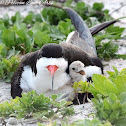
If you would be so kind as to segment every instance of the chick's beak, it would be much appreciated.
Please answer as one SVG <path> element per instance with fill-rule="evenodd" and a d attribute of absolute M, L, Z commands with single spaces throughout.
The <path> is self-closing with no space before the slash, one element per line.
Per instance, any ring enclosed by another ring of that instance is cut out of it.
<path fill-rule="evenodd" d="M 58 67 L 55 65 L 50 65 L 46 67 L 50 72 L 52 79 L 52 91 L 53 89 L 53 85 L 54 75 L 56 71 L 59 67 Z"/>
<path fill-rule="evenodd" d="M 82 75 L 85 75 L 85 71 L 83 70 L 78 71 L 80 72 L 76 72 Z"/>

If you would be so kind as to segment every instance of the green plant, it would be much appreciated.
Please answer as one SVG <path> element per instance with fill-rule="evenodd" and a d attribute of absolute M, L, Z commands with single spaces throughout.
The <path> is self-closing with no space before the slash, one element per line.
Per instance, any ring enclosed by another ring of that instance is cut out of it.
<path fill-rule="evenodd" d="M 86 100 L 89 100 L 88 96 L 89 94 L 89 90 L 88 92 L 90 83 L 85 81 L 84 83 L 82 80 L 78 82 L 74 82 L 73 86 L 72 86 L 76 95 L 76 97 L 78 104 L 82 104 L 83 103 L 84 104 Z M 82 102 L 81 99 L 80 101 L 78 97 L 79 93 L 83 98 Z M 84 97 L 83 95 L 84 93 Z"/>
<path fill-rule="evenodd" d="M 49 24 L 53 25 L 57 25 L 59 21 L 63 20 L 64 21 L 67 17 L 68 19 L 68 16 L 64 10 L 52 7 L 48 8 L 44 8 L 41 13 L 42 17 L 43 17 L 43 21 L 48 23 Z"/>
<path fill-rule="evenodd" d="M 62 41 L 65 41 L 69 33 L 75 29 L 70 20 L 68 16 L 64 10 L 52 7 L 48 7 L 50 8 L 45 8 L 39 13 L 41 14 L 36 14 L 33 12 L 29 12 L 29 13 L 26 17 L 20 16 L 22 15 L 18 12 L 12 17 L 10 19 L 8 15 L 7 15 L 0 19 L 0 43 L 5 45 L 8 51 L 14 48 L 15 48 L 16 51 L 20 51 L 22 53 L 20 54 L 25 54 L 29 52 L 35 51 L 41 48 L 44 44 L 51 43 L 58 43 Z M 121 57 L 125 58 L 125 54 L 124 56 L 118 56 L 115 53 L 119 47 L 113 43 L 112 40 L 119 39 L 121 38 L 121 35 L 124 30 L 124 28 L 120 28 L 116 26 L 112 26 L 104 30 L 104 34 L 100 33 L 94 36 L 96 41 L 96 45 L 99 58 L 105 58 L 109 59 L 112 57 Z M 82 2 L 75 3 L 73 7 L 72 3 L 72 0 L 71 0 L 64 2 L 63 6 L 71 7 L 73 9 L 85 20 L 89 27 L 93 26 L 96 24 L 108 20 L 106 21 L 113 19 L 109 15 L 108 10 L 103 9 L 104 5 L 101 3 L 95 3 L 92 7 Z M 108 39 L 107 43 L 106 43 L 101 42 L 107 38 Z M 103 16 L 98 16 L 101 15 Z"/>
<path fill-rule="evenodd" d="M 12 56 L 12 57 L 8 59 L 2 58 L 0 61 L 1 61 L 0 64 L 0 79 L 2 79 L 6 82 L 10 82 L 11 80 L 12 75 L 13 77 L 13 73 L 16 69 L 19 64 L 20 60 L 19 57 L 15 56 Z"/>
<path fill-rule="evenodd" d="M 10 115 L 10 114 L 14 112 L 13 105 L 15 103 L 10 103 L 6 101 L 5 101 L 1 103 L 0 106 L 0 117 L 6 117 Z"/>
<path fill-rule="evenodd" d="M 117 57 L 116 53 L 118 50 L 118 44 L 114 44 L 113 41 L 119 39 L 121 39 L 121 35 L 125 29 L 124 28 L 120 28 L 116 26 L 110 26 L 104 30 L 104 34 L 102 33 L 97 34 L 95 37 L 95 41 L 98 55 L 101 59 L 103 58 L 108 59 L 112 58 Z M 107 40 L 104 42 L 104 41 L 106 38 Z"/>
<path fill-rule="evenodd" d="M 83 93 L 88 92 L 89 87 L 89 83 L 85 81 L 84 83 L 82 80 L 78 82 L 74 82 L 73 86 L 74 90 L 74 92 L 79 93 Z"/>
<path fill-rule="evenodd" d="M 94 120 L 88 120 L 88 119 L 77 121 L 69 125 L 70 126 L 113 126 L 108 122 L 103 122 L 99 120 L 96 118 L 92 119 Z"/>
<path fill-rule="evenodd" d="M 42 120 L 42 119 L 57 118 L 60 114 L 62 117 L 66 116 L 64 117 L 74 114 L 74 109 L 71 107 L 66 107 L 67 101 L 63 100 L 59 101 L 56 100 L 61 96 L 59 95 L 53 95 L 49 97 L 45 97 L 44 94 L 42 94 L 38 95 L 35 91 L 32 91 L 30 92 L 24 94 L 23 93 L 21 98 L 17 97 L 15 99 L 11 99 L 11 101 L 9 102 L 4 102 L 0 104 L 0 117 L 3 117 L 14 116 L 18 118 L 29 118 L 31 117 Z M 56 112 L 55 110 L 56 108 Z"/>
<path fill-rule="evenodd" d="M 92 80 L 93 78 L 93 82 L 90 86 L 90 88 L 89 90 L 94 96 L 93 102 L 97 111 L 97 117 L 98 117 L 102 120 L 108 120 L 113 124 L 117 126 L 123 126 L 126 122 L 125 123 L 126 115 L 126 97 L 125 99 L 126 93 L 126 69 L 124 69 L 119 73 L 115 67 L 114 68 L 115 72 L 108 72 L 110 76 L 108 78 L 102 75 L 93 75 Z"/>
<path fill-rule="evenodd" d="M 6 46 L 4 44 L 0 44 L 0 59 L 5 58 L 7 55 L 7 51 L 8 53 Z"/>
<path fill-rule="evenodd" d="M 59 125 L 64 126 L 113 126 L 108 122 L 103 122 L 99 120 L 96 118 L 95 118 L 92 120 L 87 119 L 74 121 L 73 123 L 69 124 L 66 122 L 61 122 L 61 124 Z M 58 123 L 57 122 L 53 122 L 53 124 L 51 121 L 49 125 L 52 126 L 58 126 Z M 42 124 L 38 123 L 38 126 L 48 126 L 48 124 L 46 125 L 47 124 Z"/>

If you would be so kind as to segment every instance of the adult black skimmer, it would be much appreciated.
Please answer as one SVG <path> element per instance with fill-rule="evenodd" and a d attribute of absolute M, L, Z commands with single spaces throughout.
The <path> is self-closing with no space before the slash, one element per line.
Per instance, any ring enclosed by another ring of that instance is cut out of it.
<path fill-rule="evenodd" d="M 35 90 L 40 93 L 43 93 L 51 89 L 55 90 L 63 86 L 70 80 L 69 73 L 69 65 L 74 61 L 78 60 L 82 62 L 87 66 L 92 65 L 94 65 L 93 61 L 91 59 L 83 50 L 76 46 L 68 43 L 64 43 L 60 44 L 48 44 L 44 45 L 41 49 L 37 51 L 26 55 L 21 62 L 17 70 L 14 74 L 12 78 L 11 87 L 11 94 L 14 99 L 16 96 L 20 96 L 21 97 L 22 90 L 25 91 Z M 101 66 L 102 68 L 102 63 Z M 53 79 L 54 77 L 54 81 Z"/>
<path fill-rule="evenodd" d="M 77 37 L 79 41 L 78 42 L 76 41 L 74 42 L 71 36 L 69 37 L 68 42 L 59 44 L 47 44 L 43 46 L 40 50 L 27 54 L 22 60 L 12 78 L 11 85 L 11 95 L 14 99 L 17 96 L 21 97 L 22 95 L 21 96 L 22 91 L 28 91 L 35 90 L 40 93 L 43 93 L 51 89 L 56 90 L 63 87 L 70 80 L 69 71 L 69 65 L 74 61 L 80 61 L 86 66 L 96 66 L 100 67 L 100 68 L 103 73 L 103 68 L 102 64 L 100 60 L 97 56 L 95 45 L 90 31 L 84 22 L 78 14 L 74 11 L 72 9 L 66 8 L 66 10 L 68 13 L 77 31 L 76 33 L 78 34 Z M 97 31 L 96 29 L 100 27 L 98 25 L 97 28 L 95 26 L 95 31 Z M 91 29 L 92 33 L 94 32 Z M 85 49 L 87 50 L 85 52 L 84 48 Z M 85 46 L 82 45 L 84 44 Z"/>

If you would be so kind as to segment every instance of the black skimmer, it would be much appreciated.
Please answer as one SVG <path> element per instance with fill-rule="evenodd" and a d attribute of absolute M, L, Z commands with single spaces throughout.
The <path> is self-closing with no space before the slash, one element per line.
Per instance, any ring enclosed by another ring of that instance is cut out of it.
<path fill-rule="evenodd" d="M 47 44 L 43 46 L 40 50 L 27 54 L 22 60 L 12 78 L 11 85 L 11 95 L 14 99 L 17 96 L 22 97 L 21 93 L 24 91 L 28 91 L 35 90 L 40 93 L 43 93 L 49 90 L 56 90 L 63 87 L 64 85 L 68 83 L 70 79 L 69 72 L 69 65 L 74 61 L 80 61 L 87 66 L 91 65 L 92 66 L 96 66 L 100 67 L 100 68 L 103 73 L 103 68 L 102 64 L 100 60 L 97 56 L 95 45 L 90 31 L 84 22 L 81 18 L 76 12 L 72 10 L 67 8 L 67 12 L 69 12 L 69 15 L 70 16 L 73 23 L 79 35 L 78 38 L 83 39 L 82 43 L 79 44 L 79 40 L 77 44 L 77 46 L 74 42 L 71 37 L 68 38 L 70 38 L 68 42 L 59 44 Z M 85 52 L 83 44 L 87 45 L 87 50 L 91 50 Z M 73 15 L 70 15 L 70 14 L 74 14 Z M 99 26 L 95 29 L 96 30 Z M 74 18 L 71 17 L 73 16 Z M 75 24 L 77 23 L 78 25 Z M 81 29 L 83 28 L 84 30 Z M 91 56 L 90 54 L 91 51 Z"/>
<path fill-rule="evenodd" d="M 91 65 L 95 65 L 94 64 L 90 57 L 82 50 L 78 47 L 74 45 L 67 43 L 68 44 L 64 43 L 60 44 L 48 44 L 44 45 L 41 49 L 37 51 L 26 55 L 21 62 L 17 70 L 14 74 L 12 78 L 11 85 L 11 94 L 14 99 L 16 96 L 20 96 L 21 97 L 22 90 L 25 91 L 35 90 L 40 93 L 43 93 L 51 89 L 56 90 L 61 87 L 65 85 L 70 79 L 69 74 L 69 65 L 74 61 L 78 60 L 82 62 L 87 66 Z"/>
<path fill-rule="evenodd" d="M 87 81 L 87 75 L 86 75 L 84 66 L 86 66 L 80 61 L 75 61 L 71 63 L 69 67 L 69 74 L 71 78 L 71 83 L 74 83 L 75 81 L 78 82 L 82 80 L 83 81 Z"/>

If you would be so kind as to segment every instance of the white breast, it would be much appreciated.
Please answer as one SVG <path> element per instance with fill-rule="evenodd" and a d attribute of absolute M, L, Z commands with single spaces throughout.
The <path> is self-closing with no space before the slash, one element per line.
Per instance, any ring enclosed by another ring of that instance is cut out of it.
<path fill-rule="evenodd" d="M 34 90 L 35 90 L 40 93 L 43 93 L 47 91 L 48 90 L 52 89 L 52 80 L 51 75 L 47 68 L 45 68 L 49 65 L 57 65 L 59 67 L 55 73 L 54 78 L 54 90 L 58 90 L 56 89 L 60 88 L 66 84 L 67 84 L 70 79 L 69 75 L 65 72 L 68 65 L 68 63 L 65 59 L 61 58 L 43 58 L 45 57 L 41 58 L 37 61 L 36 67 L 37 69 L 37 74 L 35 75 L 32 71 L 30 66 L 25 66 L 24 69 L 20 83 L 21 88 L 25 91 Z"/>
<path fill-rule="evenodd" d="M 101 68 L 96 66 L 87 66 L 86 65 L 85 70 L 87 77 L 92 77 L 93 74 L 102 74 Z"/>

